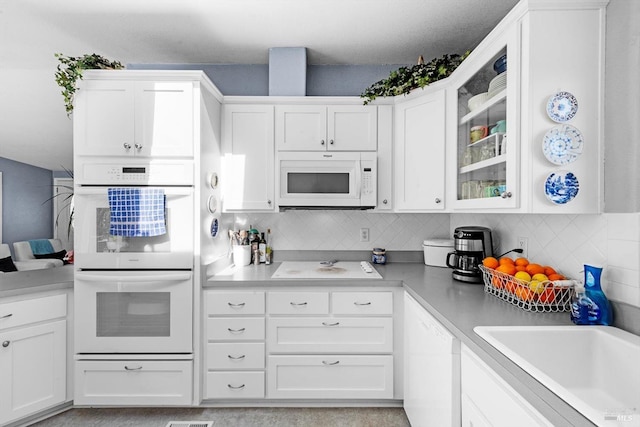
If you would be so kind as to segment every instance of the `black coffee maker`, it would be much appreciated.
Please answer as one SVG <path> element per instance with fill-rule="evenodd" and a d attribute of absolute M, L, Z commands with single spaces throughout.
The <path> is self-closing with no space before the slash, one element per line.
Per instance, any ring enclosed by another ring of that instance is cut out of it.
<path fill-rule="evenodd" d="M 454 269 L 452 275 L 455 280 L 471 283 L 482 283 L 482 273 L 478 267 L 484 258 L 489 256 L 493 256 L 491 231 L 489 228 L 477 226 L 462 226 L 455 229 L 453 234 L 454 240 L 454 252 L 448 253 L 446 261 L 447 266 Z"/>

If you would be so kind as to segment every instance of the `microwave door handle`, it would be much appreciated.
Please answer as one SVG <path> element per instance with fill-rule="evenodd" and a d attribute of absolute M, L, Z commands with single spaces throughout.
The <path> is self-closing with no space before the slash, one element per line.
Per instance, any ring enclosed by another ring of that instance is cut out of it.
<path fill-rule="evenodd" d="M 355 197 L 360 200 L 361 195 L 362 175 L 362 171 L 361 162 L 357 160 L 356 165 L 357 169 L 356 178 L 356 192 Z"/>
<path fill-rule="evenodd" d="M 116 275 L 102 275 L 98 274 L 76 273 L 75 278 L 81 280 L 89 282 L 103 282 L 107 281 L 112 282 L 123 282 L 132 283 L 147 282 L 151 281 L 156 282 L 178 282 L 192 279 L 191 278 L 191 272 L 178 272 L 174 273 L 168 273 L 156 275 L 148 275 L 130 276 L 124 275 L 120 276 Z"/>

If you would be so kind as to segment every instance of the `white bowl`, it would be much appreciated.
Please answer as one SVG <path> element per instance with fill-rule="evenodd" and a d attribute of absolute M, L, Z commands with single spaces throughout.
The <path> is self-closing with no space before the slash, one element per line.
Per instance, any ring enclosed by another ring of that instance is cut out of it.
<path fill-rule="evenodd" d="M 484 92 L 474 96 L 468 100 L 468 106 L 470 110 L 474 110 L 477 108 L 489 99 L 488 92 Z"/>

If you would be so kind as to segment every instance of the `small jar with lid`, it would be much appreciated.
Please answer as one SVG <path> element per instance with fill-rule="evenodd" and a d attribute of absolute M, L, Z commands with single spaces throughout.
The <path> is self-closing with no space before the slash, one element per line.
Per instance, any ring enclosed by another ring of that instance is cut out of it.
<path fill-rule="evenodd" d="M 373 249 L 372 258 L 372 262 L 375 264 L 386 264 L 386 252 L 384 248 L 375 248 Z"/>

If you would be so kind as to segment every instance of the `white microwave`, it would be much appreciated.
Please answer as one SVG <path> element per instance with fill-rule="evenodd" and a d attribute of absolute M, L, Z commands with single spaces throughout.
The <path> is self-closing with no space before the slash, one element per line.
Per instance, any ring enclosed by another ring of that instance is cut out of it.
<path fill-rule="evenodd" d="M 377 158 L 375 152 L 279 152 L 277 158 L 278 176 L 276 202 L 281 209 L 369 209 L 376 207 L 377 193 Z"/>

